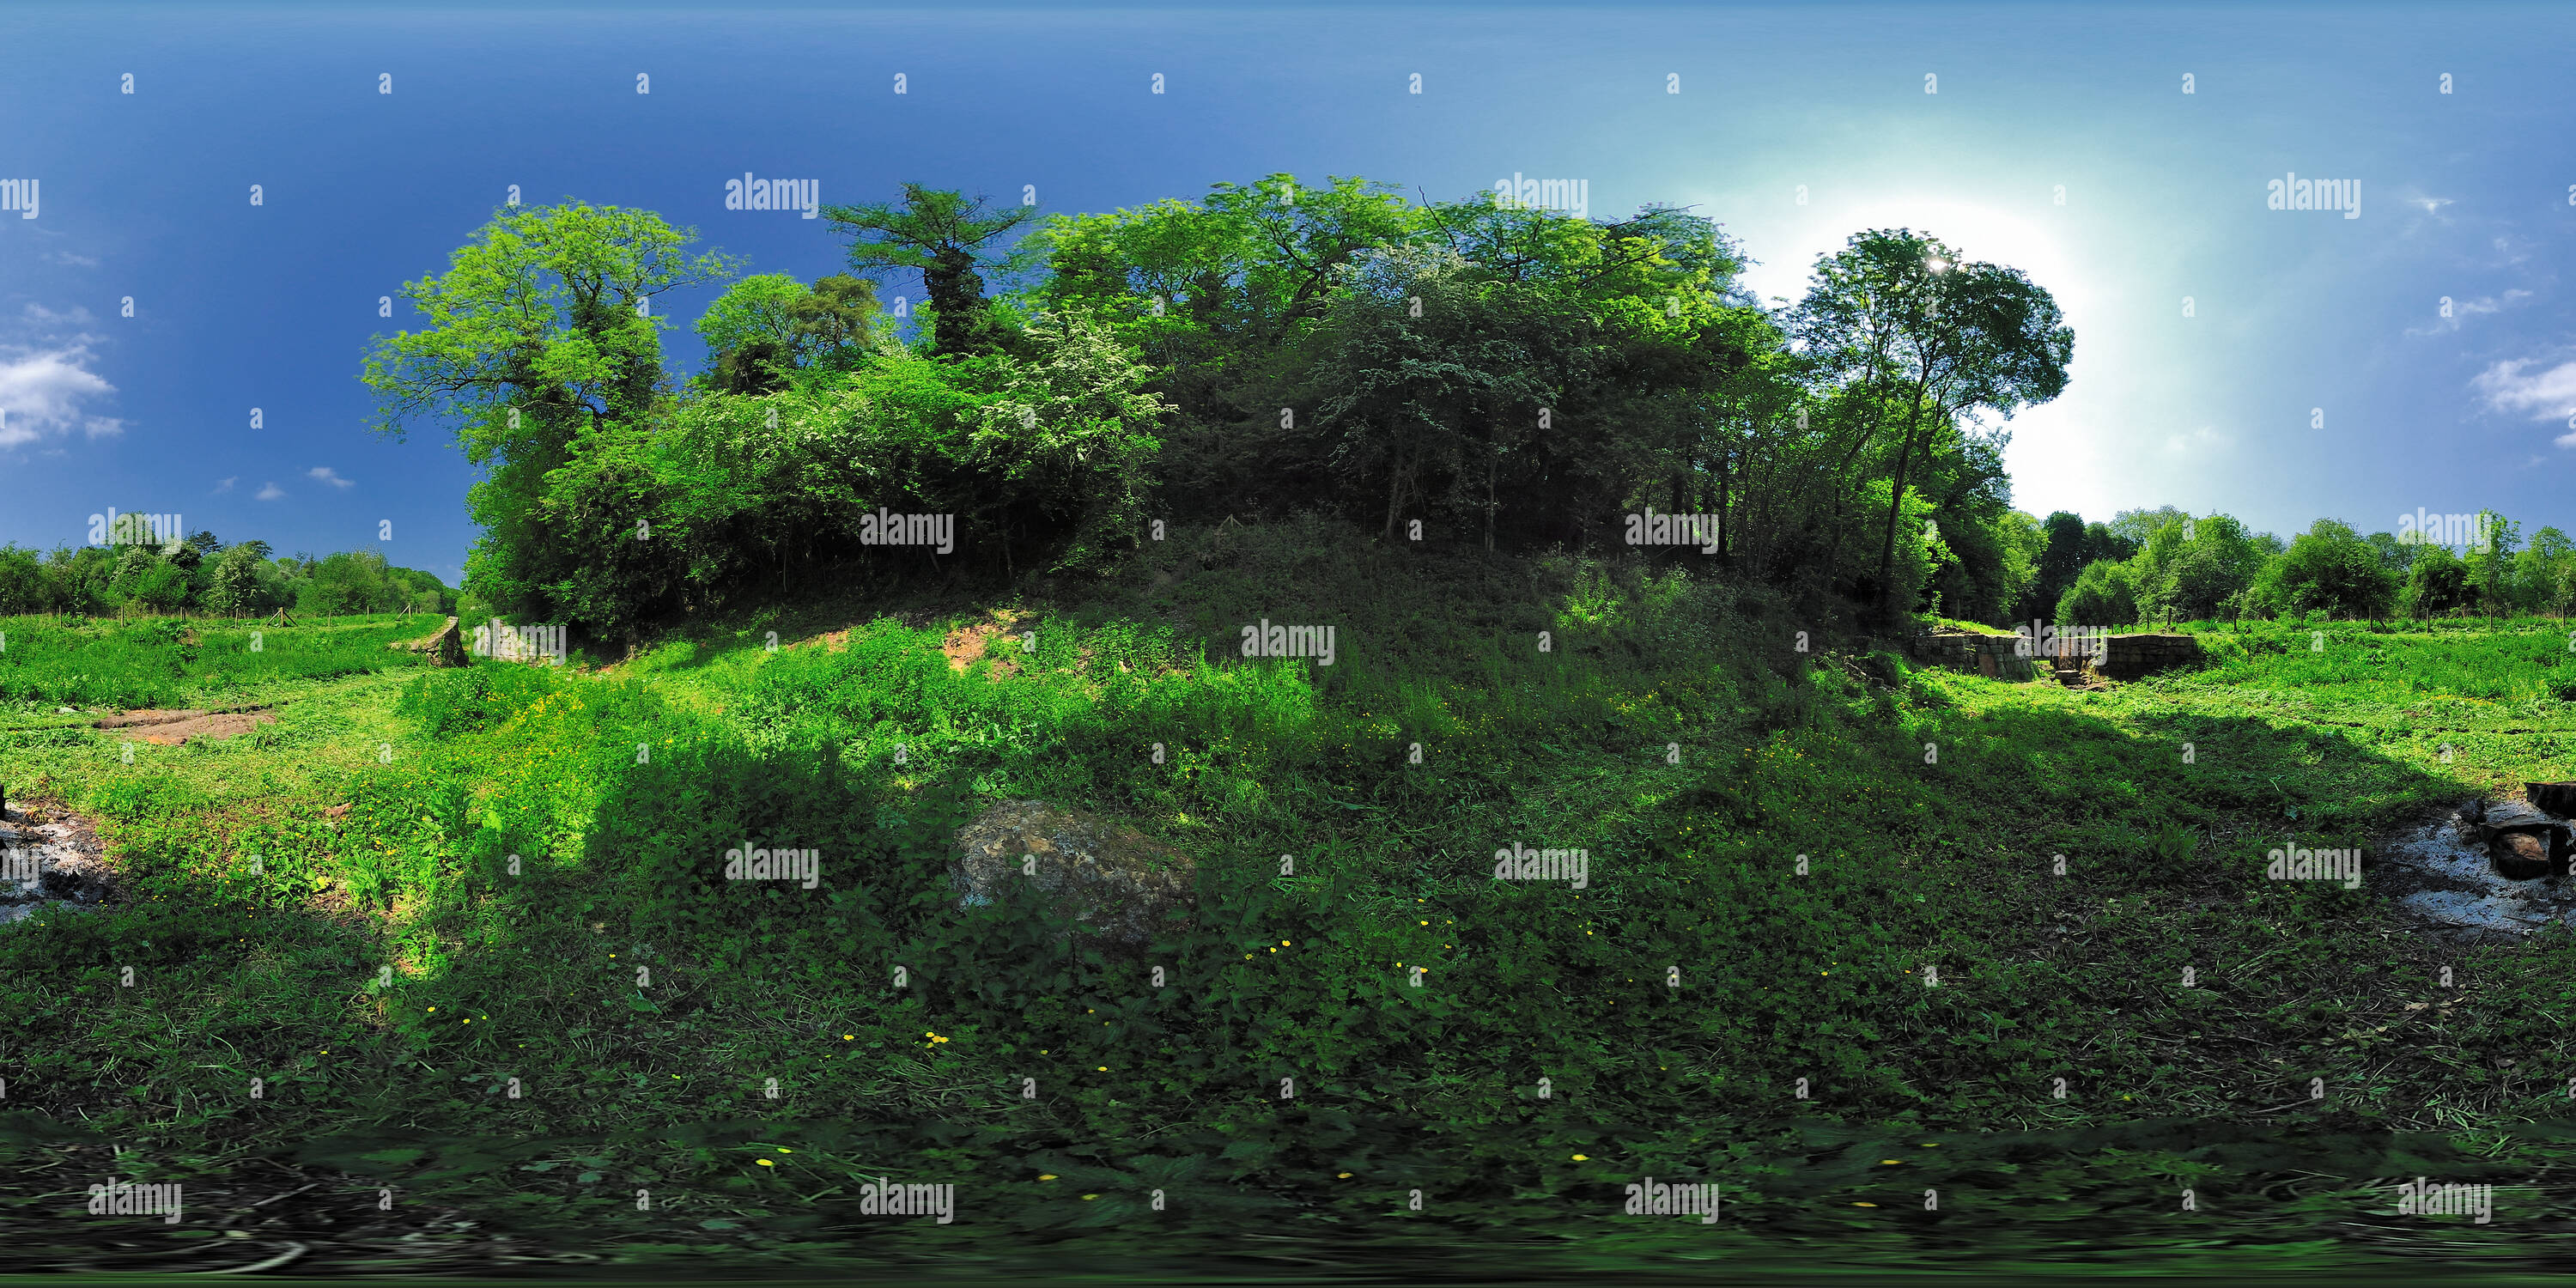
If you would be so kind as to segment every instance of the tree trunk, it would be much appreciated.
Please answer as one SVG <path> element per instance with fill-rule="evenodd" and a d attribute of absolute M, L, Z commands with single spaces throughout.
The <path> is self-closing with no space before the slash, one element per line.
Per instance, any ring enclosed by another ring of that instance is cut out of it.
<path fill-rule="evenodd" d="M 1901 518 L 1902 504 L 1906 489 L 1911 450 L 1916 434 L 1920 403 L 1919 394 L 1909 412 L 1893 479 L 1890 516 L 1886 525 L 1879 568 L 1879 614 L 1883 620 L 1893 616 L 1892 556 L 1896 528 Z"/>

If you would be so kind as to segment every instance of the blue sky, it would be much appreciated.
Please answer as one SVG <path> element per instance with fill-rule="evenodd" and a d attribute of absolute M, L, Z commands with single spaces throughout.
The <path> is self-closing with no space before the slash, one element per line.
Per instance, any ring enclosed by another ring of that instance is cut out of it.
<path fill-rule="evenodd" d="M 2175 504 L 2289 535 L 2322 515 L 2390 531 L 2399 512 L 2497 507 L 2526 524 L 2576 530 L 2576 304 L 2559 272 L 2576 240 L 2576 11 L 2554 8 L 1865 6 L 809 9 L 84 5 L 0 10 L 0 178 L 40 181 L 38 217 L 0 216 L 0 543 L 74 545 L 107 506 L 185 515 L 188 527 L 315 553 L 366 546 L 455 582 L 474 532 L 462 509 L 472 470 L 434 425 L 398 443 L 368 433 L 369 395 L 355 380 L 369 336 L 415 323 L 406 305 L 380 320 L 376 301 L 442 264 L 507 194 L 652 208 L 763 272 L 837 272 L 842 249 L 820 220 L 722 209 L 724 179 L 742 174 L 818 179 L 824 203 L 889 199 L 907 179 L 1079 211 L 1138 204 L 1268 174 L 1359 175 L 1454 199 L 1513 175 L 1587 179 L 1594 218 L 1673 201 L 1719 220 L 1758 263 L 1747 279 L 1764 296 L 1796 296 L 1814 258 L 1860 227 L 1910 225 L 2027 272 L 2057 295 L 2078 335 L 2070 390 L 2012 423 L 2016 504 L 2037 514 Z M 2287 175 L 2359 181 L 2359 215 L 2266 209 L 2266 182 Z M 693 367 L 707 290 L 669 300 L 672 356 Z"/>

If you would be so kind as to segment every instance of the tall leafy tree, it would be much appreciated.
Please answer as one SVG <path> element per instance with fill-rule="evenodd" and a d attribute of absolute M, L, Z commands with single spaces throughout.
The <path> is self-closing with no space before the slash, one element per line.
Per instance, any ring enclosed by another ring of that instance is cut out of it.
<path fill-rule="evenodd" d="M 930 346 L 935 354 L 967 356 L 992 352 L 1002 347 L 1004 334 L 986 306 L 984 271 L 1008 266 L 1004 238 L 1038 218 L 1035 206 L 998 207 L 987 197 L 968 198 L 957 192 L 906 184 L 901 202 L 826 206 L 821 213 L 838 231 L 851 238 L 847 259 L 854 270 L 871 275 L 908 271 L 921 273 L 934 317 Z"/>
<path fill-rule="evenodd" d="M 1959 415 L 1983 408 L 2005 415 L 2057 396 L 2065 387 L 2074 338 L 2052 296 L 2015 269 L 1963 260 L 1955 250 L 1931 236 L 1897 228 L 1856 233 L 1843 250 L 1818 259 L 1815 284 L 1791 314 L 1793 331 L 1839 374 L 1867 389 L 1881 436 L 1893 432 L 1892 492 L 1880 550 L 1876 600 L 1882 617 L 1897 610 L 1892 574 L 1897 528 L 1915 463 L 1956 434 Z"/>
<path fill-rule="evenodd" d="M 2376 550 L 2347 524 L 2322 518 L 2261 569 L 2251 597 L 2254 602 L 2276 610 L 2294 613 L 2319 612 L 2342 617 L 2377 617 L 2398 601 L 2398 574 L 2387 566 Z"/>
<path fill-rule="evenodd" d="M 2087 560 L 2085 545 L 2085 524 L 2080 515 L 2063 510 L 2052 512 L 2041 524 L 2045 537 L 2045 547 L 2039 559 L 2031 596 L 2035 611 L 2044 616 L 2052 612 L 2058 599 L 2080 573 Z"/>
<path fill-rule="evenodd" d="M 735 261 L 720 254 L 690 254 L 694 232 L 673 227 L 651 212 L 570 203 L 500 211 L 451 256 L 448 270 L 405 285 L 401 290 L 429 319 L 425 329 L 376 338 L 361 379 L 379 396 L 378 430 L 400 439 L 422 417 L 451 424 L 466 458 L 488 472 L 468 493 L 469 513 L 485 530 L 469 560 L 469 580 L 488 601 L 515 613 L 548 614 L 633 525 L 624 513 L 579 522 L 549 504 L 550 476 L 580 456 L 590 439 L 642 431 L 665 387 L 659 327 L 649 305 L 663 294 L 732 275 Z"/>
<path fill-rule="evenodd" d="M 2472 543 L 2466 559 L 2471 582 L 2478 587 L 2481 605 L 2491 617 L 2510 610 L 2512 582 L 2508 572 L 2509 562 L 2519 542 L 2520 526 L 2499 512 L 2483 508 L 2479 513 L 2481 540 Z"/>

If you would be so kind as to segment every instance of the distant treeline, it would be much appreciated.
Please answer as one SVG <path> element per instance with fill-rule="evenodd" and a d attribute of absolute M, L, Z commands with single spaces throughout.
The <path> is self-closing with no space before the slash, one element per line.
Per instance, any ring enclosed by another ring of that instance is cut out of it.
<path fill-rule="evenodd" d="M 2086 625 L 2126 625 L 2143 621 L 2319 615 L 2330 618 L 2417 618 L 2466 612 L 2500 615 L 2567 613 L 2576 603 L 2576 546 L 2555 527 L 2544 527 L 2523 542 L 2519 525 L 2490 510 L 2464 516 L 2445 529 L 2366 534 L 2341 521 L 2323 518 L 2288 543 L 2222 514 L 2197 517 L 2166 507 L 2122 512 L 2106 526 L 2060 511 L 2037 523 L 2016 512 L 2009 527 L 2016 548 L 2008 559 L 2012 580 L 2027 576 L 2022 616 Z"/>
<path fill-rule="evenodd" d="M 269 544 L 256 540 L 225 546 L 212 532 L 200 531 L 180 541 L 61 547 L 46 554 L 13 545 L 0 546 L 0 615 L 58 613 L 102 615 L 136 611 L 164 614 L 192 612 L 223 616 L 265 615 L 282 608 L 305 615 L 454 611 L 458 595 L 429 572 L 390 566 L 381 554 L 365 549 L 317 558 L 308 554 L 274 558 Z"/>

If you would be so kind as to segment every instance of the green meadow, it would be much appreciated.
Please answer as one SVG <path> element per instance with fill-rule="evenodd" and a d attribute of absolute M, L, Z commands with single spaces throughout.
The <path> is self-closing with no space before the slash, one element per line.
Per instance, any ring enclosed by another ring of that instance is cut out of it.
<path fill-rule="evenodd" d="M 298 1269 L 457 1268 L 500 1237 L 537 1268 L 577 1261 L 989 1273 L 1084 1266 L 1369 1264 L 1469 1274 L 1538 1269 L 1680 1276 L 1718 1256 L 1781 1270 L 2016 1257 L 2028 1264 L 2365 1270 L 2424 1253 L 2512 1270 L 2566 1255 L 2565 1231 L 2528 1221 L 2576 1172 L 2569 936 L 2457 946 L 2404 927 L 2376 889 L 2264 880 L 2268 848 L 2362 846 L 2474 794 L 2576 775 L 2576 656 L 2559 621 L 2195 625 L 2210 665 L 2093 693 L 1930 670 L 1793 619 L 1776 603 L 1649 563 L 1379 548 L 1313 523 L 1175 534 L 1105 582 L 1000 601 L 819 601 L 714 620 L 630 658 L 430 669 L 384 645 L 434 630 L 438 617 L 327 619 L 265 632 L 237 623 L 0 627 L 0 773 L 10 804 L 91 819 L 122 877 L 121 904 L 0 930 L 0 1186 L 19 1262 L 173 1269 L 226 1228 L 332 1244 Z M 951 833 L 986 803 L 1027 796 L 1100 812 L 1198 858 L 1199 915 L 1137 963 L 1069 949 L 1035 907 L 958 908 L 946 875 Z M 136 1224 L 113 1246 L 57 1215 L 62 1174 L 182 1181 L 201 1222 Z M 280 718 L 237 738 L 161 748 L 87 726 L 112 707 L 250 705 Z M 2416 1174 L 2490 1182 L 2518 1229 L 2394 1218 L 2389 1185 Z M 1242 623 L 1339 622 L 1334 666 L 1238 657 Z M 955 1224 L 859 1216 L 858 1187 L 877 1178 L 956 1185 Z M 722 880 L 723 851 L 746 842 L 820 849 L 818 888 Z M 1624 1186 L 1647 1177 L 1720 1184 L 1724 1221 L 1623 1215 Z M 1494 879 L 1495 849 L 1585 847 L 1587 886 Z M 228 1211 L 304 1183 L 312 1206 Z"/>

